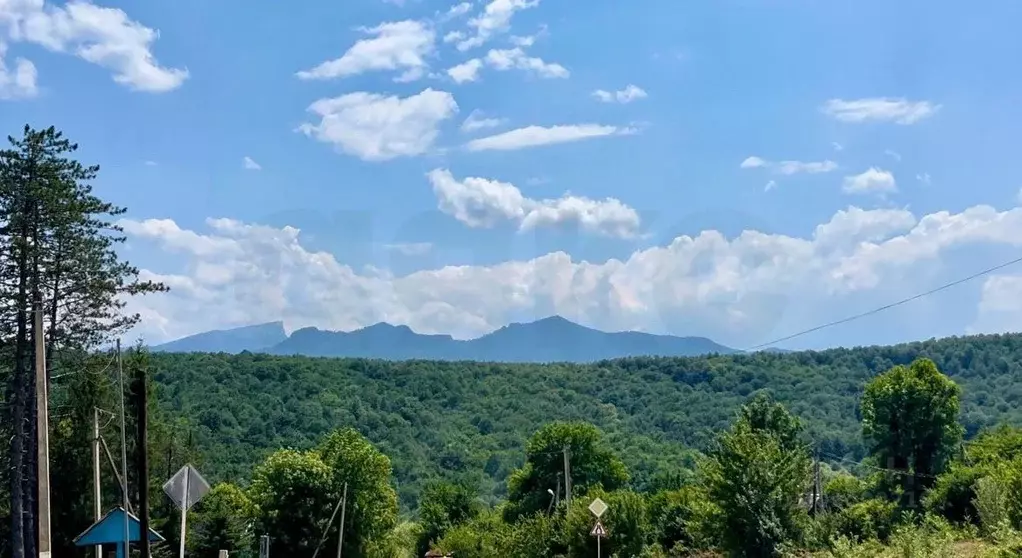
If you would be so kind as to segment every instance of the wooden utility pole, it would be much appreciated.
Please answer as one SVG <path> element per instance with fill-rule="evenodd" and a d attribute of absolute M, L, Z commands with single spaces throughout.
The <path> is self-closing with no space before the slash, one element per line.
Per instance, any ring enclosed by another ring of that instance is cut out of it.
<path fill-rule="evenodd" d="M 130 554 L 130 539 L 128 510 L 130 509 L 129 501 L 128 484 L 127 450 L 126 445 L 126 430 L 124 386 L 123 366 L 122 365 L 120 339 L 116 339 L 116 356 L 119 379 L 121 416 L 121 456 L 122 486 L 123 508 L 125 512 L 123 526 L 123 538 L 124 554 L 126 558 Z"/>
<path fill-rule="evenodd" d="M 566 446 L 563 450 L 564 460 L 565 491 L 565 499 L 567 508 L 570 510 L 571 502 L 571 494 L 572 488 L 570 468 L 570 448 Z"/>
<path fill-rule="evenodd" d="M 143 362 L 137 370 L 136 385 L 137 418 L 138 423 L 137 432 L 137 445 L 139 453 L 137 477 L 139 485 L 140 531 L 140 550 L 142 558 L 150 558 L 149 523 L 149 472 L 147 434 L 148 406 L 147 373 Z"/>
<path fill-rule="evenodd" d="M 341 513 L 339 528 L 337 558 L 342 558 L 343 538 L 343 532 L 345 521 L 346 502 L 347 496 L 348 483 L 345 481 L 343 489 Z"/>
<path fill-rule="evenodd" d="M 99 409 L 94 406 L 93 423 L 93 437 L 92 446 L 93 472 L 94 520 L 98 523 L 102 517 L 100 463 L 101 459 L 100 444 Z M 103 558 L 102 545 L 95 545 L 95 558 Z"/>
<path fill-rule="evenodd" d="M 41 301 L 37 298 L 35 304 L 34 326 L 35 334 L 35 360 L 38 440 L 37 450 L 38 484 L 37 491 L 38 514 L 37 519 L 38 541 L 37 546 L 39 558 L 50 558 L 51 554 L 49 464 L 48 388 L 45 354 L 45 344 Z"/>

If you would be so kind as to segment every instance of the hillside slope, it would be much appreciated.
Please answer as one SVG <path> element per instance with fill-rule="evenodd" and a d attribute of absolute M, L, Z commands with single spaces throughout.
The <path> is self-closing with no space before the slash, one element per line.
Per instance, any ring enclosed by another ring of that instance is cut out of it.
<path fill-rule="evenodd" d="M 676 467 L 691 457 L 685 448 L 704 448 L 714 432 L 725 428 L 738 405 L 756 390 L 767 389 L 809 423 L 810 432 L 827 453 L 858 459 L 862 456 L 857 405 L 864 382 L 877 373 L 920 356 L 930 357 L 964 388 L 963 422 L 970 433 L 999 421 L 1022 422 L 1022 334 L 955 338 L 886 347 L 685 358 L 634 358 L 583 365 L 489 364 L 462 362 L 357 360 L 258 355 L 154 354 L 161 399 L 173 414 L 195 420 L 197 439 L 207 460 L 202 470 L 214 478 L 247 478 L 252 465 L 270 450 L 283 446 L 308 446 L 333 427 L 355 426 L 392 458 L 402 504 L 411 508 L 422 480 L 437 473 L 479 473 L 482 490 L 494 495 L 503 494 L 505 477 L 522 461 L 524 440 L 546 421 L 580 418 L 598 424 L 633 471 L 637 486 L 650 483 L 658 471 Z"/>

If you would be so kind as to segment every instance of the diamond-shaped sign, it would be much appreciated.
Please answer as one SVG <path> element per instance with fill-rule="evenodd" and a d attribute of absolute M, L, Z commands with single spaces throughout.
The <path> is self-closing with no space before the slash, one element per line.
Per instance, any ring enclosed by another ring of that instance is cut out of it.
<path fill-rule="evenodd" d="M 608 508 L 607 504 L 600 499 L 601 498 L 597 498 L 587 507 L 596 518 L 600 518 L 604 514 Z"/>
<path fill-rule="evenodd" d="M 590 535 L 599 538 L 606 538 L 607 533 L 605 528 L 599 520 L 597 522 L 591 531 Z"/>
<path fill-rule="evenodd" d="M 185 465 L 163 485 L 163 489 L 179 509 L 188 510 L 210 491 L 210 486 L 196 469 L 190 465 Z"/>

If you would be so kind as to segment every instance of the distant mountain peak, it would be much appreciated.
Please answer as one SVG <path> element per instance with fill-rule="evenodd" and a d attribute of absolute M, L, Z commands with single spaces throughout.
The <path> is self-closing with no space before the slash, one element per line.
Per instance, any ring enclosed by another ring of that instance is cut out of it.
<path fill-rule="evenodd" d="M 286 337 L 281 322 L 206 333 L 159 346 L 154 350 L 184 352 L 223 352 L 260 351 L 279 354 L 331 357 L 356 357 L 395 360 L 418 359 L 441 360 L 468 360 L 492 362 L 586 362 L 634 356 L 691 356 L 710 353 L 732 353 L 737 352 L 705 338 L 656 335 L 639 332 L 608 333 L 581 325 L 560 315 L 552 315 L 527 323 L 512 323 L 473 340 L 455 340 L 449 335 L 431 335 L 415 333 L 409 326 L 380 322 L 352 331 L 329 331 L 311 327 L 299 328 Z"/>

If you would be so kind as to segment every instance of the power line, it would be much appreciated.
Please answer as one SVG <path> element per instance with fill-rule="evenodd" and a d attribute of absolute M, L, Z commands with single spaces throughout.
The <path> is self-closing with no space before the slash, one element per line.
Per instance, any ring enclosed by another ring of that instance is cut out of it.
<path fill-rule="evenodd" d="M 750 352 L 812 333 L 827 328 L 857 320 L 916 300 L 936 293 L 1010 266 L 1022 262 L 1022 256 L 1015 259 L 973 274 L 919 294 L 858 314 L 811 328 L 777 339 L 742 350 L 744 352 Z"/>

